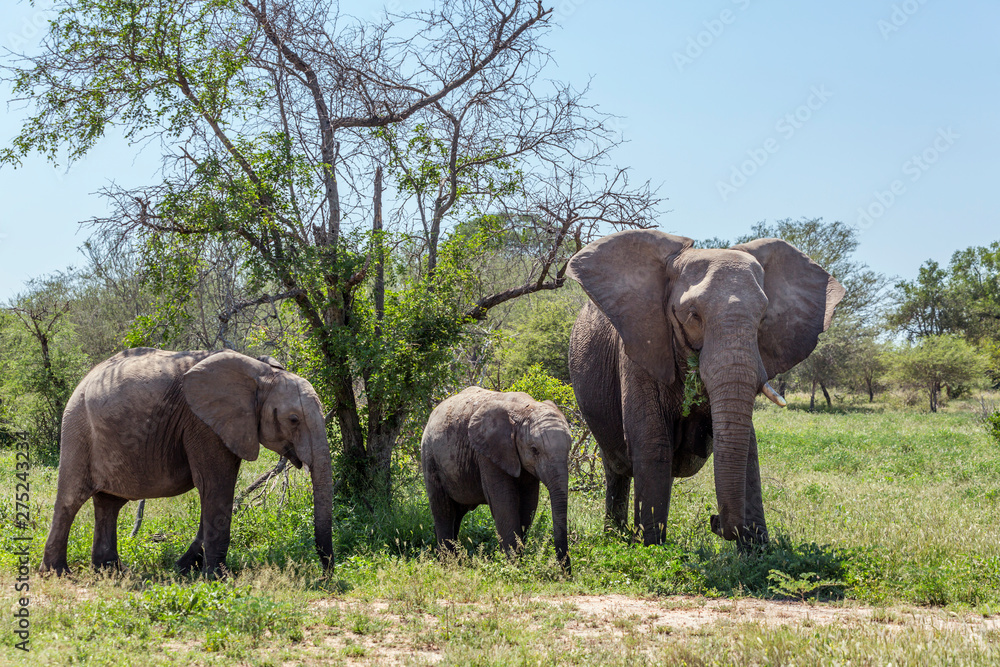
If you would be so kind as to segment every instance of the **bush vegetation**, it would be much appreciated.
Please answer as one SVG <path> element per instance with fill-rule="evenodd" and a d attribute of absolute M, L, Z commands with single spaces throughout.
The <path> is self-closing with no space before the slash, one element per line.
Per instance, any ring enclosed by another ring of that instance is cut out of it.
<path fill-rule="evenodd" d="M 88 570 L 93 520 L 88 502 L 74 524 L 68 553 L 75 578 L 33 580 L 32 639 L 36 657 L 56 664 L 71 655 L 94 664 L 119 664 L 121 651 L 140 652 L 152 661 L 273 663 L 373 653 L 368 638 L 380 638 L 417 660 L 422 648 L 436 646 L 449 664 L 553 661 L 557 664 L 595 661 L 612 653 L 612 639 L 637 655 L 652 649 L 664 663 L 681 652 L 706 661 L 749 637 L 761 652 L 823 649 L 818 655 L 867 655 L 887 660 L 901 653 L 877 631 L 850 635 L 836 627 L 804 628 L 733 627 L 722 634 L 675 637 L 626 633 L 566 655 L 555 629 L 575 614 L 559 608 L 558 599 L 572 595 L 751 597 L 821 601 L 847 607 L 861 603 L 885 610 L 911 605 L 991 616 L 1000 610 L 1000 530 L 995 519 L 1000 505 L 1000 448 L 981 427 L 975 405 L 957 399 L 934 415 L 887 403 L 809 412 L 807 394 L 791 394 L 787 411 L 760 402 L 756 415 L 767 513 L 775 539 L 769 548 L 747 558 L 709 532 L 708 517 L 715 505 L 711 469 L 676 484 L 665 546 L 641 547 L 603 529 L 603 490 L 578 490 L 570 496 L 570 544 L 575 574 L 567 578 L 555 562 L 545 498 L 522 559 L 512 564 L 498 549 L 489 512 L 483 506 L 466 518 L 459 538 L 467 548 L 456 558 L 438 558 L 433 551 L 433 525 L 420 481 L 414 478 L 397 487 L 391 507 L 338 501 L 335 517 L 336 568 L 325 577 L 313 552 L 309 476 L 293 469 L 272 481 L 269 493 L 249 503 L 235 516 L 229 562 L 234 576 L 220 582 L 176 576 L 171 564 L 186 549 L 198 522 L 196 494 L 149 501 L 140 534 L 129 537 L 134 514 L 126 508 L 119 522 L 120 550 L 129 570 L 123 575 L 104 576 Z M 54 499 L 56 469 L 40 465 L 32 471 L 31 563 L 38 564 Z M 949 650 L 985 665 L 997 651 L 996 638 L 980 646 L 908 629 L 942 665 Z M 3 517 L 2 570 L 13 572 L 16 529 L 11 516 Z M 263 457 L 240 472 L 242 487 L 275 462 Z M 13 487 L 13 454 L 3 451 L 4 484 Z M 527 606 L 531 624 L 511 622 Z M 494 617 L 486 609 L 508 610 Z"/>

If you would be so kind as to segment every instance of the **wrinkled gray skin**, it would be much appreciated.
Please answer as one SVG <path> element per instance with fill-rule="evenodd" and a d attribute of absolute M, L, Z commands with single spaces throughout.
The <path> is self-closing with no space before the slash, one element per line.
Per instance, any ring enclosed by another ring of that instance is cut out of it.
<path fill-rule="evenodd" d="M 714 451 L 715 484 L 719 513 L 711 518 L 712 531 L 743 546 L 769 541 L 762 501 L 756 439 L 752 421 L 754 399 L 768 380 L 807 358 L 828 325 L 845 288 L 791 244 L 777 239 L 760 239 L 728 249 L 692 249 L 692 240 L 652 230 L 629 230 L 604 237 L 582 249 L 570 262 L 567 274 L 581 283 L 591 300 L 579 314 L 571 336 L 569 361 L 572 383 L 579 406 L 600 447 L 606 474 L 606 509 L 609 524 L 625 529 L 630 480 L 635 479 L 634 523 L 646 544 L 659 544 L 664 538 L 673 478 L 694 475 Z M 691 354 L 699 354 L 699 371 L 709 400 L 682 417 L 684 377 Z"/>
<path fill-rule="evenodd" d="M 423 433 L 421 445 L 421 461 L 438 544 L 446 549 L 457 539 L 460 523 L 467 512 L 484 503 L 489 505 L 503 548 L 511 555 L 518 551 L 533 520 L 538 501 L 539 482 L 544 483 L 550 494 L 556 555 L 567 571 L 571 568 L 567 549 L 568 458 L 571 441 L 570 428 L 563 414 L 551 401 L 539 402 L 522 392 L 495 392 L 476 387 L 470 387 L 440 403 L 432 412 Z"/>
<path fill-rule="evenodd" d="M 313 476 L 315 545 L 325 567 L 330 565 L 332 554 L 332 472 L 322 408 L 314 389 L 305 379 L 284 370 L 268 356 L 259 360 L 231 351 L 172 352 L 139 347 L 121 352 L 93 368 L 73 392 L 63 416 L 58 485 L 54 514 L 40 570 L 68 573 L 66 554 L 68 534 L 74 517 L 89 497 L 94 499 L 95 525 L 92 558 L 94 566 L 119 566 L 116 528 L 119 511 L 128 500 L 176 496 L 196 487 L 201 498 L 201 519 L 197 537 L 176 565 L 183 573 L 196 569 L 216 574 L 224 567 L 229 541 L 235 487 L 241 462 L 258 458 L 260 444 L 287 457 L 296 467 L 307 466 Z"/>

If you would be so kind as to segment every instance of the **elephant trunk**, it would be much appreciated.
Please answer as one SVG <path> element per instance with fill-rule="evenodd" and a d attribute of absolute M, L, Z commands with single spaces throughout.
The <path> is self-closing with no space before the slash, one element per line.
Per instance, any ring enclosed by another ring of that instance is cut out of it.
<path fill-rule="evenodd" d="M 313 452 L 312 462 L 310 469 L 313 490 L 314 512 L 314 524 L 315 546 L 325 571 L 333 565 L 332 525 L 332 493 L 333 489 L 331 457 L 329 446 L 324 432 L 318 437 Z"/>
<path fill-rule="evenodd" d="M 712 416 L 715 482 L 719 515 L 712 518 L 712 530 L 725 539 L 745 541 L 753 538 L 746 526 L 746 492 L 748 459 L 752 434 L 752 416 L 754 400 L 764 380 L 764 370 L 756 345 L 756 327 L 726 326 L 727 338 L 716 342 L 707 340 L 701 356 L 700 370 L 709 398 Z M 741 329 L 747 329 L 741 337 Z"/>
<path fill-rule="evenodd" d="M 550 499 L 552 515 L 554 544 L 557 559 L 563 567 L 567 574 L 571 573 L 570 558 L 568 554 L 568 531 L 567 524 L 568 502 L 568 474 L 564 471 L 551 484 L 547 483 Z"/>

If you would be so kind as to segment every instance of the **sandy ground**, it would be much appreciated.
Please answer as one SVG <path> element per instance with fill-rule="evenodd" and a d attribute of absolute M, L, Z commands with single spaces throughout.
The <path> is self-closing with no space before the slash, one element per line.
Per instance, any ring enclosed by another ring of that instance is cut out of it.
<path fill-rule="evenodd" d="M 862 624 L 877 624 L 887 628 L 919 627 L 967 634 L 971 641 L 978 641 L 985 631 L 1000 631 L 1000 617 L 986 618 L 973 614 L 962 615 L 944 610 L 898 607 L 883 609 L 855 605 L 820 604 L 752 599 L 712 599 L 684 596 L 647 599 L 616 595 L 525 598 L 504 611 L 508 618 L 523 618 L 525 623 L 533 623 L 532 616 L 540 612 L 546 615 L 560 614 L 564 620 L 558 633 L 566 639 L 606 639 L 624 632 L 639 633 L 696 634 L 716 625 L 722 626 L 749 623 L 775 627 L 784 625 L 806 627 L 835 624 L 857 627 Z M 428 627 L 440 626 L 440 615 L 419 614 L 420 619 L 401 611 L 397 602 L 328 599 L 314 604 L 321 609 L 336 607 L 344 614 L 363 612 L 385 624 L 381 632 L 360 636 L 349 633 L 325 639 L 326 646 L 342 647 L 355 643 L 365 648 L 366 654 L 357 660 L 348 660 L 348 664 L 400 664 L 414 660 L 433 662 L 441 657 L 440 646 L 414 644 L 412 630 L 403 629 L 416 621 Z M 494 613 L 495 609 L 479 604 L 459 604 L 441 600 L 440 605 L 454 608 L 458 616 Z"/>

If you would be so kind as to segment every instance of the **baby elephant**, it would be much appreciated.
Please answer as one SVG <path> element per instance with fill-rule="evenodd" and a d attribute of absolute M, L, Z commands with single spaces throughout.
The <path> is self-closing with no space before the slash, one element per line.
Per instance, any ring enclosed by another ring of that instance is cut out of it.
<path fill-rule="evenodd" d="M 53 518 L 42 560 L 41 570 L 67 573 L 67 541 L 73 519 L 86 500 L 93 498 L 95 521 L 92 560 L 95 566 L 120 566 L 117 545 L 117 517 L 128 500 L 176 496 L 196 487 L 201 499 L 201 519 L 196 538 L 177 564 L 182 573 L 196 568 L 215 575 L 223 569 L 229 544 L 235 487 L 241 462 L 257 460 L 261 444 L 287 457 L 295 467 L 308 466 L 313 476 L 315 546 L 325 567 L 332 558 L 332 471 L 322 406 L 312 386 L 305 379 L 284 370 L 271 358 L 254 359 L 232 351 L 171 352 L 138 347 L 120 353 L 94 367 L 74 391 L 64 412 L 57 491 Z"/>
<path fill-rule="evenodd" d="M 556 555 L 566 571 L 570 572 L 570 560 L 567 551 L 568 458 L 571 442 L 570 428 L 564 416 L 551 401 L 539 402 L 522 392 L 496 392 L 470 386 L 460 393 L 445 400 L 434 409 L 424 430 L 421 444 L 422 466 L 439 546 L 447 548 L 457 538 L 461 521 L 467 512 L 484 503 L 489 505 L 503 547 L 510 555 L 518 551 L 533 520 L 538 501 L 539 480 L 548 488 L 551 501 Z"/>

